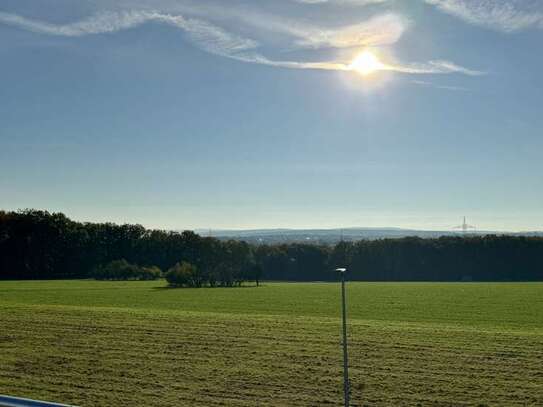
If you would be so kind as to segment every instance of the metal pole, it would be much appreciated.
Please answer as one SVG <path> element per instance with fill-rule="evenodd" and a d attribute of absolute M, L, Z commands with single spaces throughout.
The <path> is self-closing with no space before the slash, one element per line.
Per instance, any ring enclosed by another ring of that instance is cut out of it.
<path fill-rule="evenodd" d="M 346 307 L 345 284 L 345 271 L 341 273 L 341 280 L 342 302 L 342 310 L 343 332 L 343 359 L 344 381 L 344 403 L 345 407 L 349 407 L 350 402 L 349 401 L 350 396 L 349 391 L 348 361 L 347 342 L 347 334 Z"/>

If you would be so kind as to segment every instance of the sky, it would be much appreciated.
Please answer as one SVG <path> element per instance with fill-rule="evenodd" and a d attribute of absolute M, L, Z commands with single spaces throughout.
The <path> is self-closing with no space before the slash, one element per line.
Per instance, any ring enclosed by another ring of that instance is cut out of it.
<path fill-rule="evenodd" d="M 77 220 L 139 223 L 152 228 L 172 229 L 386 227 L 450 229 L 461 223 L 463 216 L 478 229 L 512 231 L 543 230 L 543 2 L 536 0 L 159 0 L 2 0 L 0 7 L 0 209 L 36 208 L 60 211 Z M 372 55 L 378 69 L 366 76 L 355 68 L 358 55 Z"/>

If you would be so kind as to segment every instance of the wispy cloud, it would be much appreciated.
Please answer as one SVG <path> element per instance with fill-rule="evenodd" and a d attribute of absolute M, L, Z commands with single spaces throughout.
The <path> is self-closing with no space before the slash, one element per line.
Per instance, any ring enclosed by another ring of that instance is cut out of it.
<path fill-rule="evenodd" d="M 184 18 L 183 16 L 144 11 L 128 11 L 126 12 L 118 12 L 102 13 L 75 23 L 61 25 L 57 25 L 25 18 L 17 15 L 0 12 L 0 22 L 43 34 L 73 37 L 95 34 L 111 33 L 135 27 L 151 21 L 168 24 L 186 31 L 194 41 L 207 51 L 217 54 L 225 55 L 258 47 L 258 42 L 234 35 L 218 27 L 201 20 Z"/>
<path fill-rule="evenodd" d="M 387 14 L 379 15 L 357 24 L 347 26 L 337 29 L 321 29 L 311 28 L 292 34 L 298 34 L 300 39 L 296 41 L 297 45 L 314 48 L 327 47 L 346 48 L 360 46 L 377 46 L 390 45 L 396 43 L 401 37 L 409 25 L 408 20 L 397 14 L 389 13 Z"/>
<path fill-rule="evenodd" d="M 540 0 L 422 0 L 425 2 L 437 7 L 439 10 L 457 17 L 469 23 L 505 32 L 512 32 L 532 28 L 543 28 L 543 2 Z M 362 7 L 374 4 L 381 4 L 389 2 L 389 0 L 294 0 L 295 2 L 314 5 L 318 4 L 349 5 Z"/>
<path fill-rule="evenodd" d="M 144 10 L 101 13 L 71 24 L 54 24 L 26 18 L 15 14 L 0 12 L 0 22 L 42 34 L 72 37 L 111 33 L 136 27 L 149 22 L 167 24 L 185 32 L 196 45 L 207 52 L 243 62 L 292 69 L 305 69 L 339 71 L 354 71 L 349 61 L 334 60 L 317 62 L 278 60 L 271 59 L 258 52 L 260 44 L 255 40 L 234 34 L 208 21 L 155 11 Z M 343 47 L 390 43 L 397 41 L 406 27 L 393 13 L 372 18 L 362 23 L 337 29 L 320 30 L 314 27 L 292 26 L 287 30 L 281 26 L 274 27 L 272 21 L 272 30 L 283 30 L 295 37 L 294 43 L 300 46 L 316 48 L 325 47 Z M 381 70 L 407 74 L 446 74 L 455 73 L 473 76 L 482 75 L 483 72 L 466 68 L 449 61 L 440 60 L 414 64 L 382 64 Z"/>
<path fill-rule="evenodd" d="M 421 86 L 429 87 L 437 89 L 447 90 L 454 91 L 458 91 L 465 92 L 469 91 L 469 89 L 465 87 L 457 86 L 441 85 L 426 81 L 416 80 L 412 80 L 411 83 Z"/>
<path fill-rule="evenodd" d="M 436 60 L 434 61 L 430 61 L 426 63 L 418 63 L 402 65 L 388 65 L 386 69 L 398 72 L 413 74 L 444 74 L 457 73 L 472 76 L 478 76 L 485 75 L 485 72 L 466 68 L 458 65 L 450 61 L 442 60 Z"/>
<path fill-rule="evenodd" d="M 143 12 L 106 13 L 83 20 L 76 23 L 61 25 L 57 25 L 30 19 L 14 14 L 4 12 L 0 12 L 0 22 L 43 34 L 66 36 L 79 36 L 102 33 L 113 32 L 137 26 L 149 20 L 150 16 Z"/>
<path fill-rule="evenodd" d="M 409 20 L 398 13 L 388 12 L 380 13 L 356 23 L 337 27 L 323 26 L 302 20 L 260 12 L 250 9 L 207 4 L 196 6 L 183 6 L 178 8 L 182 13 L 199 16 L 197 17 L 222 22 L 236 20 L 243 25 L 252 28 L 259 33 L 281 34 L 292 38 L 292 45 L 301 48 L 311 48 L 316 49 L 325 47 L 338 48 L 385 46 L 395 44 L 409 27 Z"/>
<path fill-rule="evenodd" d="M 333 61 L 315 62 L 287 61 L 271 60 L 257 53 L 247 53 L 249 54 L 232 55 L 231 58 L 244 62 L 264 65 L 283 68 L 294 69 L 328 70 L 329 71 L 346 71 L 351 70 L 348 64 Z"/>
<path fill-rule="evenodd" d="M 543 3 L 539 0 L 535 1 L 517 0 L 425 0 L 426 3 L 436 6 L 439 10 L 460 18 L 465 21 L 472 24 L 486 27 L 505 32 L 512 32 L 524 29 L 533 28 L 543 28 Z"/>
<path fill-rule="evenodd" d="M 456 73 L 471 76 L 479 76 L 487 74 L 482 71 L 472 70 L 458 65 L 449 61 L 440 60 L 438 61 L 430 61 L 426 63 L 404 64 L 405 65 L 395 64 L 382 64 L 378 70 L 407 74 L 419 75 L 440 74 L 452 74 Z M 342 71 L 357 71 L 351 65 L 351 63 L 330 61 L 328 62 L 306 62 L 280 61 L 270 60 L 258 54 L 246 54 L 234 58 L 247 62 L 256 63 L 265 65 L 295 69 L 312 69 Z"/>

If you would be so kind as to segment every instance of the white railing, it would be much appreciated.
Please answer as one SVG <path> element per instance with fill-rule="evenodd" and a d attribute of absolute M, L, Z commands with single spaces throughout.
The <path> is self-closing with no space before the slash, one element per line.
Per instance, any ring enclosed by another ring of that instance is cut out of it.
<path fill-rule="evenodd" d="M 74 406 L 70 406 L 65 404 L 53 403 L 23 398 L 0 395 L 0 407 L 76 407 Z"/>

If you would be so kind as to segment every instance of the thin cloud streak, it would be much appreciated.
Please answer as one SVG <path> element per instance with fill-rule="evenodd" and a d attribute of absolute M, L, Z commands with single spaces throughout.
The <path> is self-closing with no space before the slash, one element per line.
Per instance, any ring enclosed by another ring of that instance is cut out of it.
<path fill-rule="evenodd" d="M 531 28 L 543 28 L 543 6 L 535 7 L 535 3 L 530 3 L 517 0 L 423 0 L 427 3 L 434 6 L 444 12 L 459 18 L 471 24 L 481 26 L 508 33 Z"/>
<path fill-rule="evenodd" d="M 253 40 L 235 35 L 219 27 L 205 21 L 181 16 L 149 11 L 126 11 L 120 12 L 103 13 L 71 24 L 57 25 L 25 18 L 14 14 L 0 12 L 0 22 L 42 34 L 72 37 L 78 37 L 87 35 L 111 33 L 136 27 L 149 22 L 161 23 L 170 25 L 186 32 L 195 44 L 202 49 L 210 53 L 243 62 L 292 69 L 303 69 L 337 71 L 355 71 L 348 62 L 336 61 L 313 62 L 272 60 L 255 51 L 260 44 Z M 484 73 L 459 66 L 449 61 L 439 60 L 422 64 L 400 65 L 383 65 L 381 69 L 406 74 L 445 74 L 456 73 L 474 76 L 483 75 Z M 348 32 L 353 28 L 349 27 Z"/>
<path fill-rule="evenodd" d="M 486 75 L 486 72 L 468 69 L 449 61 L 439 60 L 437 61 L 430 61 L 427 63 L 422 63 L 403 65 L 391 65 L 383 64 L 379 70 L 388 71 L 405 74 L 419 75 L 442 74 L 461 74 L 471 76 L 479 76 Z M 246 62 L 278 67 L 294 69 L 306 69 L 357 72 L 350 63 L 334 62 L 335 61 L 323 62 L 306 62 L 284 61 L 276 61 L 268 59 L 258 54 L 246 54 L 248 55 L 231 56 L 231 58 Z"/>
<path fill-rule="evenodd" d="M 418 80 L 412 80 L 411 83 L 422 86 L 445 90 L 456 91 L 468 92 L 471 90 L 465 87 L 456 86 L 442 85 L 438 85 L 430 82 Z"/>
<path fill-rule="evenodd" d="M 403 73 L 414 74 L 446 74 L 457 73 L 472 76 L 479 76 L 486 75 L 486 72 L 466 68 L 449 61 L 443 60 L 436 60 L 421 64 L 413 64 L 401 66 L 402 65 L 385 65 L 384 69 Z"/>
<path fill-rule="evenodd" d="M 142 11 L 129 11 L 127 12 L 118 12 L 102 13 L 75 23 L 63 25 L 56 25 L 26 18 L 12 14 L 0 12 L 0 22 L 38 33 L 61 36 L 76 37 L 87 35 L 111 33 L 136 27 L 151 21 L 168 24 L 186 31 L 194 41 L 207 51 L 218 54 L 227 54 L 258 47 L 258 42 L 233 35 L 218 27 L 201 20 L 193 19 L 187 19 L 182 16 L 176 16 L 154 12 Z"/>
<path fill-rule="evenodd" d="M 76 23 L 61 25 L 57 25 L 30 19 L 13 14 L 0 12 L 0 22 L 42 34 L 65 36 L 80 36 L 94 34 L 113 32 L 134 27 L 141 24 L 150 19 L 147 13 L 132 12 L 116 13 L 106 13 L 86 19 Z"/>
<path fill-rule="evenodd" d="M 347 71 L 351 70 L 347 64 L 335 62 L 310 62 L 288 61 L 283 61 L 271 60 L 259 54 L 236 55 L 229 56 L 230 58 L 244 62 L 282 68 L 293 69 L 316 70 L 339 71 Z"/>

